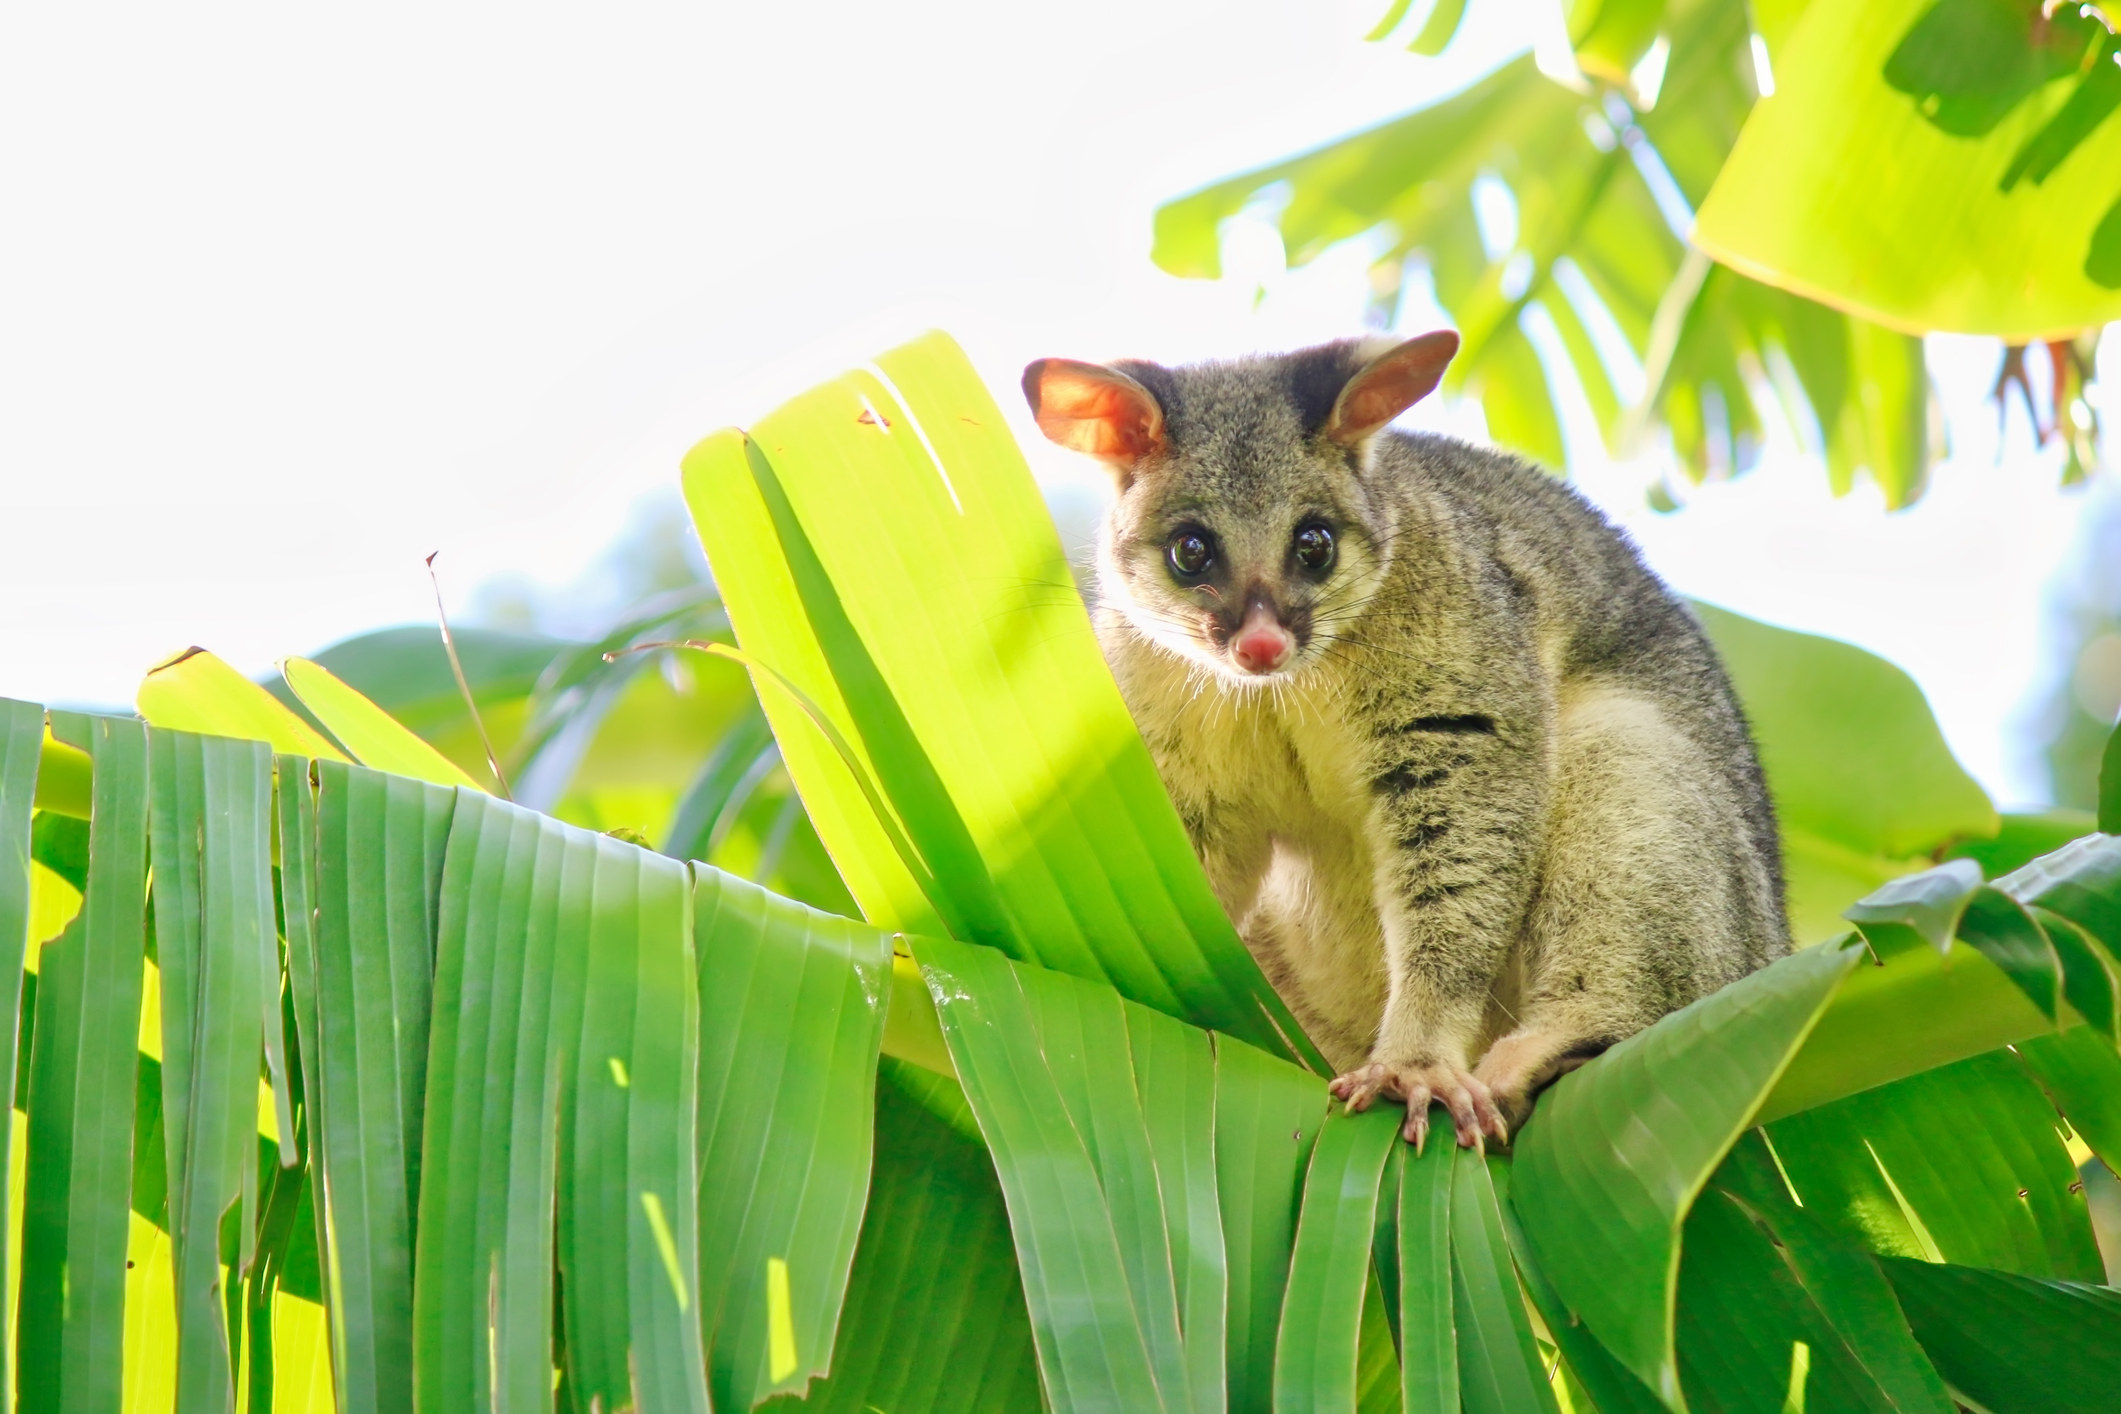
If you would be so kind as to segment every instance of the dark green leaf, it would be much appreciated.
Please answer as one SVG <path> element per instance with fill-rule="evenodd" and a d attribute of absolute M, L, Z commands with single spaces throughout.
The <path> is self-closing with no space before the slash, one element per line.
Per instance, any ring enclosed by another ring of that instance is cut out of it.
<path fill-rule="evenodd" d="M 1336 1111 L 1327 1118 L 1311 1155 L 1283 1305 L 1274 1368 L 1274 1402 L 1277 1409 L 1355 1410 L 1357 1402 L 1361 1318 L 1377 1207 L 1379 1182 L 1385 1158 L 1397 1137 L 1402 1111 L 1390 1106 L 1357 1114 Z"/>
<path fill-rule="evenodd" d="M 346 1414 L 374 1414 L 411 1405 L 414 1361 L 414 1249 L 438 895 L 455 791 L 333 762 L 318 762 L 315 814 L 315 980 L 318 1026 L 314 1169 L 322 1178 L 332 1294 L 334 1372 L 340 1408 Z"/>
<path fill-rule="evenodd" d="M 1041 1404 L 1036 1356 L 1001 1190 L 974 1117 L 955 1082 L 886 1056 L 880 1063 L 877 1088 L 875 1173 L 830 1374 L 805 1401 L 775 1400 L 770 1408 L 852 1414 L 880 1410 L 959 1414 L 1038 1410 Z"/>
<path fill-rule="evenodd" d="M 1534 1260 L 1513 1205 L 1506 1201 L 1501 1206 L 1504 1229 L 1528 1299 L 1534 1303 L 1569 1372 L 1588 1394 L 1601 1414 L 1657 1414 L 1666 1407 L 1609 1353 L 1577 1316 L 1564 1304 Z"/>
<path fill-rule="evenodd" d="M 24 955 L 28 939 L 35 785 L 44 733 L 44 709 L 34 704 L 0 698 L 0 1095 L 15 1095 L 18 1073 L 17 1039 L 24 1029 L 20 1024 L 24 989 Z M 0 1390 L 12 1389 L 12 1320 L 4 1302 L 0 1302 Z M 0 1178 L 12 1179 L 14 1156 L 11 1125 L 0 1132 Z M 0 1226 L 0 1271 L 6 1271 L 14 1255 L 8 1250 L 11 1234 Z"/>
<path fill-rule="evenodd" d="M 1451 1264 L 1452 1194 L 1456 1166 L 1451 1145 L 1439 1141 L 1418 1155 L 1409 1150 L 1400 1171 L 1397 1220 L 1402 1386 L 1402 1402 L 1407 1414 L 1456 1414 L 1459 1409 L 1459 1342 Z"/>
<path fill-rule="evenodd" d="M 1451 1155 L 1454 1169 L 1450 1195 L 1452 1288 L 1459 1335 L 1459 1384 L 1466 1414 L 1526 1414 L 1539 1409 L 1551 1414 L 1558 1408 L 1536 1347 L 1502 1225 L 1490 1163 L 1477 1149 L 1458 1149 Z"/>
<path fill-rule="evenodd" d="M 2041 1280 L 1978 1269 L 1883 1257 L 1879 1262 L 1895 1289 L 1915 1336 L 1951 1387 L 1995 1414 L 2081 1414 L 2111 1407 L 2114 1391 L 2121 1388 L 2121 1293 L 2107 1287 Z"/>
<path fill-rule="evenodd" d="M 698 1204 L 700 1319 L 708 1351 L 710 1391 L 717 1408 L 744 1410 L 774 1391 L 801 1391 L 832 1368 L 835 1337 L 869 1187 L 877 1059 L 891 983 L 891 939 L 875 928 L 813 911 L 705 866 L 695 867 L 694 902 L 700 1014 Z M 776 1317 L 776 1290 L 786 1297 Z"/>
<path fill-rule="evenodd" d="M 221 1232 L 224 1216 L 240 1203 L 240 1244 L 226 1281 L 239 1282 L 253 1260 L 257 1195 L 257 1101 L 267 995 L 273 996 L 276 1030 L 279 963 L 270 868 L 272 756 L 266 743 L 158 730 L 151 733 L 151 837 L 158 956 L 161 972 L 163 1127 L 177 1311 L 176 1406 L 179 1411 L 233 1410 L 235 1369 L 226 1319 Z"/>
<path fill-rule="evenodd" d="M 133 1183 L 135 1103 L 146 925 L 148 751 L 145 725 L 133 719 L 53 713 L 52 728 L 57 738 L 88 753 L 95 762 L 88 885 L 81 912 L 62 936 L 42 949 L 30 1074 L 16 1374 L 18 1406 L 25 1410 L 106 1411 L 118 1408 L 123 1360 L 127 1244 Z"/>
<path fill-rule="evenodd" d="M 34 860 L 67 882 L 78 892 L 85 891 L 87 877 L 90 833 L 88 820 L 40 809 L 34 817 L 31 849 Z"/>
<path fill-rule="evenodd" d="M 1214 1149 L 1228 1271 L 1228 1388 L 1230 1409 L 1240 1414 L 1263 1414 L 1272 1408 L 1274 1354 L 1305 1174 L 1330 1102 L 1324 1081 L 1228 1037 L 1216 1037 Z"/>
<path fill-rule="evenodd" d="M 1871 1257 L 1859 1248 L 1842 1245 L 1805 1209 L 1798 1207 L 1760 1131 L 1751 1131 L 1718 1172 L 1715 1188 L 1736 1200 L 1751 1218 L 1769 1233 L 1777 1252 L 1815 1308 L 1823 1327 L 1898 1410 L 1953 1414 L 1954 1407 L 1944 1385 L 1911 1334 L 1891 1288 Z"/>
<path fill-rule="evenodd" d="M 2002 813 L 1998 833 L 1990 839 L 1966 840 L 1950 847 L 1946 858 L 1970 858 L 1980 864 L 1985 876 L 1994 879 L 2016 870 L 2040 855 L 2047 854 L 2098 827 L 2094 815 L 2079 810 L 2058 809 L 2039 813 Z"/>
<path fill-rule="evenodd" d="M 1779 1121 L 1768 1128 L 1777 1155 L 1807 1214 L 1845 1242 L 1887 1253 L 1999 1268 L 2037 1276 L 2094 1281 L 2103 1271 L 2075 1173 L 2046 1098 L 2007 1053 L 1997 1052 L 1919 1074 Z"/>
<path fill-rule="evenodd" d="M 1997 881 L 1998 888 L 2029 905 L 2072 921 L 2103 946 L 2109 956 L 2121 952 L 2121 837 L 2097 833 L 2078 840 Z"/>
<path fill-rule="evenodd" d="M 557 1249 L 564 1294 L 568 1395 L 578 1406 L 704 1413 L 709 1408 L 695 1280 L 700 1267 L 696 1225 L 699 1010 L 690 881 L 685 865 L 603 835 L 572 834 L 587 854 L 588 926 L 578 945 L 586 950 L 579 1047 L 563 1089 L 560 1122 Z"/>
<path fill-rule="evenodd" d="M 1517 1140 L 1514 1184 L 1518 1213 L 1539 1266 L 1570 1309 L 1580 1314 L 1616 1358 L 1669 1402 L 1677 1397 L 1678 1377 L 1671 1341 L 1681 1225 L 1696 1194 L 1751 1118 L 1859 955 L 1829 947 L 1803 950 L 1664 1019 L 1553 1086 Z"/>
<path fill-rule="evenodd" d="M 1790 1409 L 1862 1410 L 1886 1414 L 1901 1408 L 1861 1363 L 1747 1209 L 1723 1189 L 1711 1187 L 1689 1216 L 1678 1315 L 1678 1350 L 1688 1407 L 1697 1411 L 1758 1411 L 1764 1414 Z"/>
<path fill-rule="evenodd" d="M 2059 1034 L 2042 1035 L 2017 1044 L 2014 1049 L 2080 1137 L 2112 1166 L 2121 1162 L 2121 1059 L 2111 1042 L 2089 1027 L 2078 1027 Z"/>

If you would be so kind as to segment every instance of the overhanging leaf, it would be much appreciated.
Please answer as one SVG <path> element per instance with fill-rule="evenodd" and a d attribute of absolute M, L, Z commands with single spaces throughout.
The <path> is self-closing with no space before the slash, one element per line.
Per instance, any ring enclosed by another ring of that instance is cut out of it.
<path fill-rule="evenodd" d="M 2084 269 L 2095 226 L 2115 195 L 2113 173 L 2121 169 L 2121 123 L 2102 123 L 2043 182 L 2009 182 L 2017 157 L 2069 100 L 2068 84 L 2029 88 L 1978 137 L 1944 131 L 1916 98 L 1891 86 L 1889 60 L 1931 8 L 1931 0 L 1892 0 L 1860 6 L 1810 6 L 1775 62 L 1778 91 L 1757 106 L 1697 217 L 1693 239 L 1716 258 L 1753 276 L 1903 330 L 1992 334 L 2016 342 L 2064 336 L 2121 317 L 2121 289 L 2101 286 Z M 1964 56 L 1977 64 L 1994 52 L 1993 46 Z"/>

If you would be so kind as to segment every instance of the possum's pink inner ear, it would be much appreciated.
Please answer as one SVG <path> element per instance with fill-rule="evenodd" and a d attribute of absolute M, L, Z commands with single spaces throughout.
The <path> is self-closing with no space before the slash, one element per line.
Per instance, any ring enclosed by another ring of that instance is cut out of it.
<path fill-rule="evenodd" d="M 1040 430 L 1053 442 L 1127 469 L 1163 447 L 1164 439 L 1163 412 L 1154 397 L 1136 380 L 1107 367 L 1062 359 L 1043 359 L 1026 366 L 1021 385 Z"/>
<path fill-rule="evenodd" d="M 1325 427 L 1325 435 L 1333 441 L 1352 446 L 1371 436 L 1435 389 L 1459 345 L 1459 336 L 1451 330 L 1427 333 L 1394 347 L 1369 363 L 1351 378 L 1338 397 Z"/>

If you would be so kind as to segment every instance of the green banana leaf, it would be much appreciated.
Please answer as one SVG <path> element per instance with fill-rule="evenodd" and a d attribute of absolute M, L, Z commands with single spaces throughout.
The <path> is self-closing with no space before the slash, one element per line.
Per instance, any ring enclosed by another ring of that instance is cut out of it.
<path fill-rule="evenodd" d="M 32 849 L 36 785 L 44 728 L 44 713 L 37 705 L 0 698 L 0 1039 L 20 1036 L 25 977 L 23 967 L 32 919 Z M 11 1302 L 0 1301 L 0 1391 L 13 1388 L 13 1311 Z M 0 1040 L 0 1094 L 15 1096 L 20 1063 L 14 1043 Z M 0 1130 L 0 1175 L 12 1190 L 18 1160 L 12 1124 Z M 0 1273 L 7 1270 L 15 1258 L 10 1225 L 0 1226 Z"/>
<path fill-rule="evenodd" d="M 1275 1352 L 1303 1186 L 1316 1139 L 1332 1104 L 1323 1080 L 1229 1037 L 1215 1037 L 1214 1153 L 1228 1275 L 1228 1407 L 1239 1414 L 1261 1414 L 1272 1409 Z"/>
<path fill-rule="evenodd" d="M 1808 1216 L 1844 1242 L 1883 1253 L 1995 1268 L 2040 1277 L 2096 1282 L 2104 1274 L 2082 1192 L 2047 1098 L 2008 1053 L 1998 1051 L 1912 1076 L 1776 1122 L 1766 1129 L 1780 1167 Z M 1969 1133 L 1982 1137 L 1977 1145 L 1962 1142 Z"/>
<path fill-rule="evenodd" d="M 1390 323 L 1410 263 L 1425 267 L 1438 300 L 1466 337 L 1446 387 L 1479 393 L 1492 438 L 1558 467 L 1563 457 L 1554 376 L 1580 385 L 1611 452 L 1633 453 L 1651 420 L 1662 423 L 1685 472 L 1696 481 L 1745 469 L 1757 454 L 1770 415 L 1813 435 L 1837 495 L 1867 469 L 1894 507 L 1918 498 L 1934 449 L 1928 436 L 1929 395 L 1920 341 L 1712 265 L 1688 246 L 1689 231 L 1754 103 L 1753 17 L 1739 0 L 1572 5 L 1575 57 L 1596 88 L 1544 75 L 1530 56 L 1516 58 L 1462 91 L 1350 138 L 1228 178 L 1158 208 L 1152 257 L 1171 274 L 1216 279 L 1223 223 L 1286 190 L 1276 219 L 1291 267 L 1358 236 L 1374 242 L 1373 283 L 1389 292 L 1375 313 Z M 1516 217 L 1510 240 L 1474 220 L 1476 184 L 1507 192 Z M 1526 316 L 1550 320 L 1566 363 L 1546 371 L 1523 331 Z M 1666 52 L 1655 91 L 1639 91 L 1631 72 L 1657 40 Z"/>
<path fill-rule="evenodd" d="M 1357 1406 L 1360 1326 L 1383 1168 L 1397 1136 L 1402 1115 L 1388 1106 L 1355 1115 L 1336 1110 L 1321 1127 L 1310 1161 L 1282 1309 L 1274 1376 L 1275 1407 L 1351 1411 Z"/>
<path fill-rule="evenodd" d="M 2089 1410 L 2104 1406 L 2121 1384 L 2121 1293 L 2110 1287 L 2046 1281 L 2003 1273 L 1896 1258 L 1879 1259 L 1917 1338 L 1948 1383 L 1965 1398 L 1999 1414 Z"/>
<path fill-rule="evenodd" d="M 711 869 L 694 870 L 695 933 L 700 1001 L 698 1184 L 700 1324 L 707 1347 L 710 1393 L 718 1408 L 748 1409 L 774 1391 L 800 1391 L 832 1370 L 836 1334 L 871 1180 L 872 1130 L 879 1049 L 893 980 L 891 940 L 875 928 L 819 913 Z M 804 1175 L 800 1184 L 767 1181 L 787 1173 Z"/>
<path fill-rule="evenodd" d="M 18 1405 L 25 1409 L 110 1408 L 119 1402 L 125 1365 L 126 1260 L 134 1175 L 134 1124 L 144 952 L 147 938 L 148 748 L 146 729 L 133 720 L 54 713 L 52 732 L 95 761 L 88 869 L 82 910 L 63 936 L 42 948 L 30 1052 L 15 1376 Z"/>
<path fill-rule="evenodd" d="M 1800 944 L 1820 941 L 1843 933 L 1842 911 L 1889 880 L 1928 863 L 1938 852 L 1962 839 L 1993 836 L 1999 819 L 1987 796 L 1953 757 L 1917 684 L 1899 668 L 1850 644 L 1773 627 L 1704 603 L 1695 608 L 1720 653 L 1752 728 L 1781 831 L 1793 930 Z"/>
<path fill-rule="evenodd" d="M 258 1212 L 257 1087 L 262 1058 L 272 1056 L 285 1098 L 285 1063 L 279 1039 L 279 950 L 270 873 L 272 757 L 265 743 L 157 730 L 150 738 L 150 832 L 162 1020 L 162 1124 L 177 1320 L 176 1401 L 182 1410 L 233 1408 L 235 1371 L 223 1302 L 222 1217 L 237 1209 L 239 1244 L 231 1276 L 246 1273 L 255 1259 Z M 291 1106 L 282 1104 L 286 1129 L 292 1130 Z"/>
<path fill-rule="evenodd" d="M 2063 6 L 2054 16 L 1971 0 L 1884 0 L 1860 6 L 1810 5 L 1774 58 L 1777 92 L 1757 107 L 1700 211 L 1693 240 L 1716 258 L 1752 276 L 1898 328 L 1992 334 L 2016 343 L 2065 337 L 2121 316 L 2121 181 L 2121 122 L 2102 121 L 2120 84 L 2106 27 Z"/>
<path fill-rule="evenodd" d="M 422 1406 L 512 1410 L 549 1407 L 552 1398 L 554 1223 L 560 1088 L 572 1072 L 585 972 L 586 893 L 593 858 L 566 829 L 550 819 L 466 793 L 452 816 L 438 911 L 433 1027 L 422 1142 L 425 1166 L 413 1284 L 418 1393 Z"/>
<path fill-rule="evenodd" d="M 317 1066 L 314 1163 L 325 1196 L 335 1381 L 341 1409 L 354 1414 L 404 1407 L 412 1401 L 414 1363 L 414 1221 L 419 1209 L 419 1182 L 436 923 L 446 841 L 457 796 L 454 791 L 329 760 L 314 765 L 315 788 L 312 898 Z"/>
<path fill-rule="evenodd" d="M 1680 1384 L 1674 1341 L 1682 1226 L 1694 1201 L 1860 956 L 1843 948 L 1823 946 L 1801 951 L 1632 1037 L 1554 1087 L 1518 1138 L 1512 1194 L 1533 1255 L 1560 1297 L 1625 1367 L 1668 1404 L 1677 1404 Z"/>
<path fill-rule="evenodd" d="M 1281 1053 L 1317 1059 L 1219 908 L 1099 652 L 1051 522 L 1001 415 L 954 343 L 933 333 L 792 401 L 745 434 L 717 433 L 686 457 L 686 494 L 791 774 L 850 889 L 873 923 L 999 946 L 1010 955 L 1114 985 L 1127 998 Z M 892 817 L 878 820 L 872 792 Z"/>
<path fill-rule="evenodd" d="M 1538 1410 L 1553 1414 L 1557 1407 L 1546 1370 L 1538 1354 L 1505 1236 L 1491 1162 L 1476 1149 L 1459 1149 L 1451 1156 L 1454 1169 L 1450 1193 L 1452 1298 L 1459 1338 L 1459 1385 L 1466 1414 L 1513 1414 Z"/>
<path fill-rule="evenodd" d="M 880 1064 L 877 1082 L 875 1170 L 829 1377 L 814 1384 L 807 1400 L 775 1399 L 768 1408 L 859 1414 L 875 1409 L 965 1414 L 1041 1409 L 1038 1367 L 1001 1189 L 975 1119 L 955 1081 L 886 1056 Z"/>

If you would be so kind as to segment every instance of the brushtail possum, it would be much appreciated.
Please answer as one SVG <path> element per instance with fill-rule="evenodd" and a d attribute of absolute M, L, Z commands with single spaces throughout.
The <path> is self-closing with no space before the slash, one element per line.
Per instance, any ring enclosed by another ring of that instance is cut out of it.
<path fill-rule="evenodd" d="M 1180 367 L 1039 360 L 1022 381 L 1038 425 L 1052 441 L 1102 460 L 1118 491 L 1099 533 L 1096 623 L 1105 654 L 1218 895 L 1263 969 L 1339 1074 L 1331 1089 L 1357 1111 L 1382 1097 L 1406 1102 L 1405 1138 L 1422 1143 L 1432 1100 L 1448 1109 L 1460 1145 L 1505 1139 L 1543 1085 L 1666 1014 L 1789 951 L 1776 825 L 1747 728 L 1723 670 L 1695 617 L 1643 564 L 1625 537 L 1563 483 L 1510 454 L 1387 426 L 1436 386 L 1459 341 L 1447 330 L 1400 342 L 1344 341 L 1282 355 Z"/>

